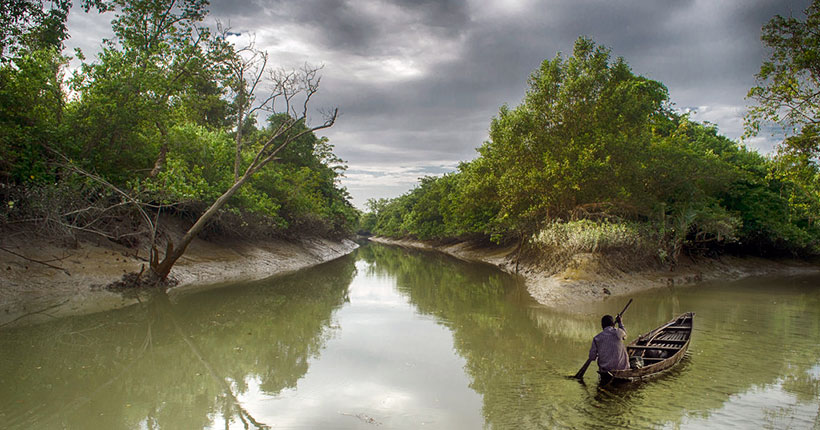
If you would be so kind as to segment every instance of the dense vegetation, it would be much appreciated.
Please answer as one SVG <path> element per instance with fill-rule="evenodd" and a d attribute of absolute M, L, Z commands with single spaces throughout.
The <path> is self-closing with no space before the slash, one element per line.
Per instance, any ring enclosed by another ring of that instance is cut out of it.
<path fill-rule="evenodd" d="M 286 129 L 271 148 L 288 139 L 293 140 L 233 195 L 209 225 L 209 232 L 229 231 L 235 235 L 319 235 L 339 237 L 351 234 L 358 215 L 338 182 L 344 163 L 333 154 L 330 142 L 312 132 L 304 117 L 292 118 L 293 108 L 282 112 L 282 101 L 300 105 L 316 90 L 316 69 L 286 74 L 271 72 L 266 55 L 250 45 L 240 48 L 227 41 L 228 29 L 206 27 L 207 2 L 200 0 L 95 0 L 83 2 L 84 10 L 95 9 L 112 15 L 113 38 L 102 41 L 102 49 L 93 61 L 78 52 L 74 55 L 82 64 L 70 74 L 65 73 L 69 58 L 61 53 L 67 34 L 65 23 L 71 2 L 54 2 L 49 10 L 38 0 L 14 0 L 3 4 L 14 14 L 3 14 L 0 72 L 0 193 L 4 203 L 0 211 L 0 225 L 19 225 L 20 221 L 33 222 L 45 231 L 71 237 L 79 233 L 91 233 L 133 244 L 135 230 L 145 230 L 137 205 L 153 219 L 159 211 L 194 219 L 236 182 L 271 138 Z M 261 92 L 266 85 L 272 86 L 271 94 Z"/>
<path fill-rule="evenodd" d="M 326 139 L 316 136 L 302 118 L 293 118 L 288 110 L 274 114 L 277 98 L 312 95 L 315 73 L 269 75 L 274 92 L 262 94 L 268 58 L 250 44 L 242 48 L 227 42 L 229 30 L 204 26 L 207 2 L 200 0 L 85 0 L 82 7 L 112 14 L 113 38 L 102 42 L 102 50 L 93 61 L 76 52 L 80 67 L 66 75 L 67 58 L 62 53 L 70 2 L 56 1 L 48 9 L 38 0 L 15 0 L 3 3 L 0 50 L 0 222 L 6 227 L 24 222 L 66 237 L 88 232 L 133 245 L 147 219 L 163 212 L 195 219 L 236 182 L 270 141 L 293 140 L 223 205 L 207 230 L 248 236 L 310 234 L 338 237 L 349 234 L 358 216 L 338 182 L 342 164 Z M 525 100 L 515 108 L 504 106 L 490 125 L 490 140 L 478 148 L 479 156 L 445 176 L 423 178 L 417 188 L 395 199 L 370 201 L 370 212 L 360 218 L 360 231 L 387 236 L 437 240 L 462 239 L 527 243 L 533 246 L 577 251 L 628 250 L 673 263 L 682 251 L 738 250 L 760 254 L 816 254 L 820 249 L 820 188 L 817 101 L 820 7 L 815 3 L 806 10 L 807 20 L 776 17 L 763 29 L 763 42 L 772 50 L 748 96 L 757 103 L 747 117 L 749 134 L 755 134 L 765 122 L 777 122 L 789 134 L 775 155 L 765 157 L 721 135 L 714 125 L 698 123 L 673 110 L 664 84 L 634 74 L 623 59 L 612 59 L 609 50 L 581 37 L 570 56 L 547 60 L 532 74 Z"/>
<path fill-rule="evenodd" d="M 672 109 L 665 85 L 633 73 L 623 58 L 611 59 L 610 51 L 585 38 L 578 39 L 571 56 L 547 60 L 531 75 L 525 99 L 517 108 L 502 107 L 490 126 L 490 140 L 478 148 L 478 158 L 461 164 L 456 172 L 439 177 L 424 177 L 415 189 L 392 200 L 370 200 L 370 211 L 362 216 L 361 230 L 378 235 L 433 240 L 472 239 L 522 243 L 562 251 L 589 252 L 610 250 L 628 250 L 674 264 L 682 251 L 714 251 L 728 248 L 761 254 L 816 254 L 820 249 L 817 155 L 801 158 L 788 150 L 767 158 L 719 134 L 715 125 L 697 123 Z"/>

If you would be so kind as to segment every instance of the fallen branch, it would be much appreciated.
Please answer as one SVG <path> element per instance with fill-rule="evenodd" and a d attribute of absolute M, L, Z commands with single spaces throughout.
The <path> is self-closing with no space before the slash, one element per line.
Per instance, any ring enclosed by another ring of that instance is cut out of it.
<path fill-rule="evenodd" d="M 16 256 L 35 263 L 41 264 L 53 269 L 63 271 L 66 275 L 71 276 L 68 270 L 64 268 L 52 265 L 44 261 L 33 259 L 20 254 L 3 247 L 0 247 L 0 251 L 1 250 Z"/>

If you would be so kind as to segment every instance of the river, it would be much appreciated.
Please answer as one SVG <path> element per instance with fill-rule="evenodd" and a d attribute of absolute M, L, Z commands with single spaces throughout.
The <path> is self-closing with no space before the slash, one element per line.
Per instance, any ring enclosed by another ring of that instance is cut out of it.
<path fill-rule="evenodd" d="M 517 278 L 486 265 L 465 262 L 437 253 L 370 244 L 343 258 L 289 275 L 218 289 L 165 295 L 129 308 L 0 331 L 0 427 L 14 429 L 234 429 L 251 428 L 384 429 L 675 428 L 820 428 L 820 276 L 777 277 L 669 288 L 637 294 L 624 319 L 631 338 L 685 311 L 696 311 L 692 341 L 687 357 L 672 371 L 656 380 L 623 388 L 599 388 L 594 363 L 582 383 L 566 378 L 582 366 L 602 313 L 618 313 L 628 298 L 619 298 L 562 311 L 537 305 Z"/>

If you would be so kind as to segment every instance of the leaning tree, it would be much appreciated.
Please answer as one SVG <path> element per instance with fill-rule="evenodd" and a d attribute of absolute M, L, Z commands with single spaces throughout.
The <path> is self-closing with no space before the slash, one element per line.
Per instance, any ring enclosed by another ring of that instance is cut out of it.
<path fill-rule="evenodd" d="M 160 258 L 160 252 L 152 246 L 149 262 L 150 271 L 147 278 L 141 281 L 145 284 L 158 284 L 166 281 L 172 267 L 183 254 L 189 245 L 228 201 L 258 172 L 266 166 L 280 159 L 276 156 L 290 144 L 307 134 L 330 127 L 335 123 L 338 112 L 336 108 L 322 113 L 322 122 L 316 125 L 308 125 L 309 106 L 319 88 L 320 81 L 319 68 L 306 65 L 300 69 L 271 71 L 269 75 L 272 91 L 266 98 L 270 99 L 269 105 L 271 113 L 280 119 L 277 126 L 272 129 L 261 144 L 257 148 L 254 156 L 241 175 L 237 175 L 231 186 L 213 202 L 188 230 L 177 244 L 169 239 L 164 255 Z"/>

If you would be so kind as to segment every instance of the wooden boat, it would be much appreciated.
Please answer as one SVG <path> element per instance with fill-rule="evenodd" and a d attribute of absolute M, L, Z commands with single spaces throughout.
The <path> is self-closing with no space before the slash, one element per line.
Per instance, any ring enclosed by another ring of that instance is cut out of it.
<path fill-rule="evenodd" d="M 619 381 L 634 381 L 653 377 L 671 368 L 682 359 L 689 346 L 693 323 L 694 312 L 687 312 L 677 317 L 657 328 L 640 336 L 625 347 L 633 368 L 625 370 L 610 371 L 602 374 L 602 382 Z M 636 366 L 636 362 L 641 363 Z"/>

